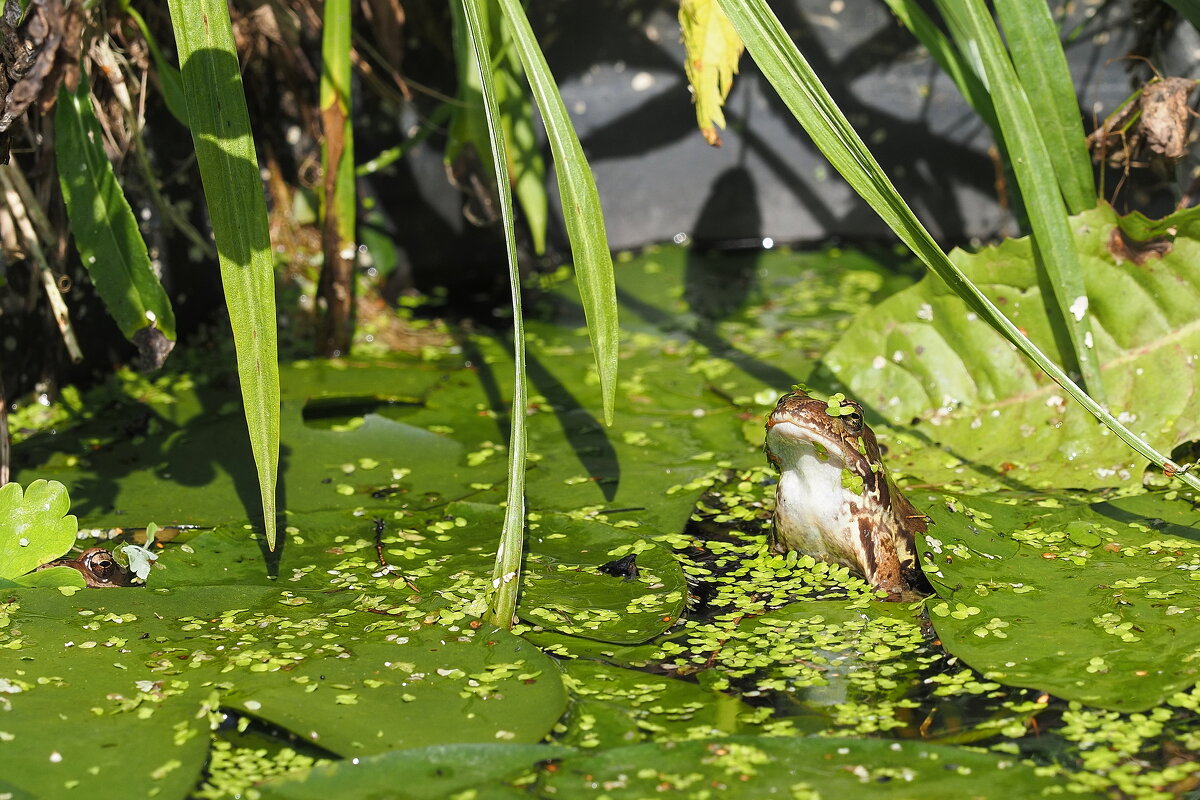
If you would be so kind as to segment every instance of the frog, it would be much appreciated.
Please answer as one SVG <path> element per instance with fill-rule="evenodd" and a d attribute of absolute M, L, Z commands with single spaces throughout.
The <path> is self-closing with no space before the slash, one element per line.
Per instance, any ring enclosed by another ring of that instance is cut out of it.
<path fill-rule="evenodd" d="M 78 557 L 73 559 L 65 558 L 58 559 L 42 566 L 38 570 L 59 566 L 65 566 L 75 569 L 81 573 L 88 588 L 126 587 L 135 585 L 135 575 L 131 570 L 119 563 L 108 549 L 101 547 L 92 547 L 82 552 Z"/>
<path fill-rule="evenodd" d="M 915 535 L 926 531 L 929 521 L 897 488 L 883 465 L 880 448 L 872 430 L 865 424 L 862 406 L 839 393 L 824 401 L 798 387 L 780 398 L 766 421 L 765 450 L 768 461 L 779 471 L 771 546 L 777 552 L 797 551 L 827 562 L 843 565 L 861 576 L 891 601 L 915 600 L 933 591 L 917 559 Z"/>

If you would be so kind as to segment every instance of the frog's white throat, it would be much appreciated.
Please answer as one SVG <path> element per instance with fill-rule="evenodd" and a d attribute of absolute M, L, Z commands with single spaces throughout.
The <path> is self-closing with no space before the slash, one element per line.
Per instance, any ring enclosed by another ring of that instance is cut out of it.
<path fill-rule="evenodd" d="M 791 547 L 819 558 L 856 567 L 859 563 L 856 517 L 861 508 L 861 498 L 843 485 L 843 473 L 848 467 L 843 456 L 844 443 L 825 437 L 821 433 L 790 422 L 779 421 L 767 433 L 768 447 L 777 459 L 781 474 L 777 494 L 776 533 Z"/>

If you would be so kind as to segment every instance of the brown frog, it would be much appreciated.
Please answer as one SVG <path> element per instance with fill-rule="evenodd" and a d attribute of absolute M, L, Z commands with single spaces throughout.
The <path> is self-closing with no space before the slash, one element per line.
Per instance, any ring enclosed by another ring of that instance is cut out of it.
<path fill-rule="evenodd" d="M 888 595 L 888 600 L 907 600 L 932 591 L 916 558 L 914 535 L 927 529 L 927 519 L 895 488 L 882 463 L 879 447 L 872 431 L 864 424 L 862 407 L 836 393 L 829 401 L 817 399 L 798 389 L 783 396 L 767 420 L 765 449 L 769 461 L 780 470 L 772 543 L 778 551 L 795 550 L 818 559 L 847 566 Z"/>
<path fill-rule="evenodd" d="M 122 587 L 135 585 L 133 572 L 115 560 L 111 552 L 103 547 L 93 547 L 84 551 L 75 559 L 62 558 L 48 563 L 38 569 L 45 569 L 50 567 L 63 566 L 75 569 L 81 573 L 87 586 L 93 588 Z"/>

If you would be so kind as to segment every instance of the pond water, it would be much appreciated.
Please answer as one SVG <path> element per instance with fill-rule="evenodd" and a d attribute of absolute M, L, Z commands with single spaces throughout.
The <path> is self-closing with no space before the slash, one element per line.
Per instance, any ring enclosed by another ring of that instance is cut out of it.
<path fill-rule="evenodd" d="M 510 634 L 479 622 L 503 514 L 510 365 L 504 335 L 461 334 L 448 353 L 283 364 L 280 507 L 286 509 L 284 544 L 268 554 L 252 517 L 259 498 L 234 387 L 222 374 L 173 373 L 152 381 L 128 376 L 59 413 L 52 430 L 31 436 L 15 448 L 16 481 L 60 480 L 84 531 L 128 537 L 151 522 L 171 526 L 147 588 L 74 592 L 6 587 L 0 598 L 0 763 L 22 763 L 21 775 L 0 767 L 0 789 L 52 797 L 72 787 L 100 797 L 364 796 L 400 782 L 427 797 L 862 796 L 1030 797 L 1066 791 L 1094 796 L 1181 797 L 1197 783 L 1200 557 L 1193 497 L 1168 483 L 1148 493 L 1137 475 L 1074 491 L 1046 485 L 1014 436 L 1006 464 L 970 461 L 931 424 L 897 425 L 865 398 L 892 474 L 933 524 L 919 549 L 937 594 L 919 603 L 885 603 L 848 570 L 767 549 L 775 476 L 762 457 L 762 422 L 778 395 L 800 381 L 828 393 L 845 388 L 819 361 L 860 311 L 912 282 L 865 254 L 776 252 L 721 258 L 662 248 L 619 261 L 622 355 L 616 424 L 604 428 L 581 312 L 563 275 L 546 280 L 529 322 L 531 379 L 528 550 L 518 624 Z M 311 766 L 307 779 L 253 784 Z M 612 565 L 633 556 L 635 576 Z"/>

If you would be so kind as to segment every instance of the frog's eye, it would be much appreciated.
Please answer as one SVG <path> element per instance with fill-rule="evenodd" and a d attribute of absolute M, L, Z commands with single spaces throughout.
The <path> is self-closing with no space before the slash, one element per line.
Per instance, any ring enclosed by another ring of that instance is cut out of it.
<path fill-rule="evenodd" d="M 109 580 L 116 567 L 114 560 L 108 554 L 98 553 L 90 556 L 87 560 L 87 566 L 98 576 L 102 579 Z"/>
<path fill-rule="evenodd" d="M 855 411 L 840 417 L 844 425 L 847 430 L 852 433 L 857 433 L 861 431 L 863 427 L 863 418 L 860 412 Z"/>

